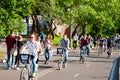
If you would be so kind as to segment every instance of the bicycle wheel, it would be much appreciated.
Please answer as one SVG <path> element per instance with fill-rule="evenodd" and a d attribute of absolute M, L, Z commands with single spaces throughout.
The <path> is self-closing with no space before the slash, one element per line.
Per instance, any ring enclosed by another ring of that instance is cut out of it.
<path fill-rule="evenodd" d="M 25 68 L 23 68 L 20 75 L 20 80 L 28 80 L 29 78 L 29 74 L 27 69 Z"/>
<path fill-rule="evenodd" d="M 58 69 L 61 70 L 63 65 L 63 62 L 61 58 L 58 60 Z"/>

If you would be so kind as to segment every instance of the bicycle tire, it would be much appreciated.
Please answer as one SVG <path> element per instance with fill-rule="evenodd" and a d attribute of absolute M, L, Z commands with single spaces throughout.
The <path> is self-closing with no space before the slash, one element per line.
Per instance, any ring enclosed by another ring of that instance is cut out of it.
<path fill-rule="evenodd" d="M 23 68 L 20 74 L 20 80 L 29 80 L 29 74 L 28 69 L 24 68 Z"/>
<path fill-rule="evenodd" d="M 63 65 L 63 63 L 62 59 L 59 59 L 58 62 L 58 69 L 61 70 Z"/>

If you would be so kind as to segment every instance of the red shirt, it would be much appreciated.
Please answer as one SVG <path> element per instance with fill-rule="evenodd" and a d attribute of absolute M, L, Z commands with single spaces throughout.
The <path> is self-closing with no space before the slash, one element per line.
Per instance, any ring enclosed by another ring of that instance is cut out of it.
<path fill-rule="evenodd" d="M 84 45 L 84 41 L 85 41 L 85 45 L 88 45 L 88 40 L 83 38 L 80 40 L 80 45 L 83 46 Z"/>
<path fill-rule="evenodd" d="M 6 37 L 6 40 L 7 50 L 11 50 L 16 42 L 15 36 L 9 35 L 10 36 Z"/>

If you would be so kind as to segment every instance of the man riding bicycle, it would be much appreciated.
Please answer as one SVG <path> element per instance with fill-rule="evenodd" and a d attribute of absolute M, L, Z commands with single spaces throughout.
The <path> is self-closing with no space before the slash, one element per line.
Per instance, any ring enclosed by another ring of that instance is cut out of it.
<path fill-rule="evenodd" d="M 60 41 L 60 45 L 63 49 L 64 58 L 63 63 L 64 65 L 68 60 L 68 55 L 69 43 L 69 38 L 68 40 L 67 35 L 64 35 L 62 40 Z"/>
<path fill-rule="evenodd" d="M 86 51 L 88 46 L 88 41 L 86 35 L 84 35 L 82 39 L 80 41 L 80 60 L 84 59 L 83 58 L 82 53 L 83 55 L 82 49 L 83 51 L 83 47 L 86 47 Z M 87 54 L 87 51 L 86 52 Z"/>

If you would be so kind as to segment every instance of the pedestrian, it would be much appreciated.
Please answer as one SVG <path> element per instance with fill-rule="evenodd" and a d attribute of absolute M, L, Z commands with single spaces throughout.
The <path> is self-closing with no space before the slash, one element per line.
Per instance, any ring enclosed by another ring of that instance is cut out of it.
<path fill-rule="evenodd" d="M 45 36 L 43 32 L 41 30 L 40 33 L 40 39 L 41 37 L 40 43 L 43 43 L 45 39 Z"/>
<path fill-rule="evenodd" d="M 76 33 L 73 37 L 73 48 L 76 49 L 77 47 L 78 37 Z"/>
<path fill-rule="evenodd" d="M 96 49 L 98 48 L 98 37 L 96 36 L 94 36 L 94 41 L 93 42 L 95 50 Z"/>
<path fill-rule="evenodd" d="M 11 53 L 10 53 L 11 50 L 14 46 L 15 48 L 16 41 L 14 31 L 10 31 L 10 35 L 7 36 L 5 41 L 7 46 L 7 68 L 8 70 L 12 68 L 10 67 L 14 68 L 14 60 L 15 56 Z M 11 54 L 12 54 L 12 63 L 10 62 L 11 58 Z"/>
<path fill-rule="evenodd" d="M 68 37 L 67 39 L 67 35 L 64 35 L 62 40 L 60 41 L 60 45 L 63 49 L 64 58 L 63 62 L 64 66 L 68 60 L 68 51 L 70 48 L 69 47 L 70 43 Z"/>
<path fill-rule="evenodd" d="M 24 43 L 23 44 L 23 39 L 21 35 L 18 35 L 17 40 L 17 55 L 15 57 L 15 69 L 18 70 L 19 70 L 19 66 L 20 54 L 21 49 Z"/>
<path fill-rule="evenodd" d="M 26 45 L 25 44 L 21 52 L 22 54 L 28 46 L 28 51 L 32 61 L 32 67 L 33 65 L 32 72 L 32 77 L 35 77 L 36 71 L 37 73 L 38 66 L 36 62 L 38 58 L 38 50 L 37 52 L 38 48 L 38 47 L 36 39 L 36 35 L 32 34 L 31 33 L 30 38 L 27 42 Z"/>
<path fill-rule="evenodd" d="M 87 48 L 88 46 L 87 55 L 90 56 L 90 54 L 92 46 L 93 39 L 92 39 L 91 35 L 88 34 L 87 37 L 88 43 Z"/>
<path fill-rule="evenodd" d="M 36 37 L 36 38 L 38 49 L 37 47 L 38 51 L 37 49 L 38 53 L 38 58 L 36 63 L 38 63 L 39 59 L 39 56 L 42 51 L 42 49 L 40 41 L 41 40 L 39 36 Z"/>
<path fill-rule="evenodd" d="M 45 59 L 45 64 L 48 64 L 50 59 L 51 52 L 52 40 L 49 34 L 48 34 L 45 39 L 44 43 L 45 53 L 44 51 L 45 58 L 46 60 Z"/>

